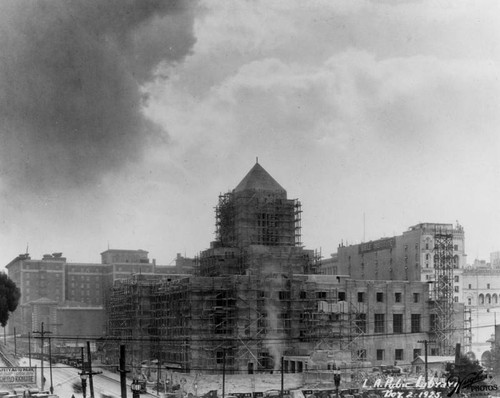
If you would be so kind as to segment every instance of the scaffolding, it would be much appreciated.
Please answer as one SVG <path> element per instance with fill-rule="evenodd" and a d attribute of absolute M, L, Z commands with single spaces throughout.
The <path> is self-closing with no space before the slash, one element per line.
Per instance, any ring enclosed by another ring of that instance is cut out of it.
<path fill-rule="evenodd" d="M 151 312 L 151 298 L 155 284 L 154 279 L 141 275 L 134 275 L 129 279 L 116 281 L 114 285 L 106 307 L 107 310 L 108 328 L 107 336 L 119 341 L 126 342 L 130 349 L 130 354 L 128 358 L 129 363 L 137 373 L 142 361 L 150 358 L 151 353 L 154 349 L 151 344 L 151 328 L 154 319 Z M 119 353 L 117 345 L 112 346 L 103 341 L 109 361 L 113 362 L 118 360 Z"/>
<path fill-rule="evenodd" d="M 317 351 L 328 350 L 361 353 L 355 349 L 360 324 L 354 308 L 342 300 L 339 290 L 321 276 L 287 274 L 278 270 L 258 275 L 234 275 L 215 277 L 192 276 L 173 280 L 138 280 L 134 278 L 116 283 L 110 301 L 109 337 L 126 342 L 131 346 L 130 364 L 135 369 L 144 361 L 156 360 L 183 372 L 221 373 L 224 366 L 225 372 L 268 372 L 279 369 L 281 356 L 298 356 L 307 357 Z M 290 260 L 286 251 L 280 259 L 283 272 L 287 269 L 285 263 Z M 254 262 L 265 263 L 272 255 L 254 257 Z M 352 362 L 359 360 L 353 356 Z"/>
<path fill-rule="evenodd" d="M 301 246 L 301 202 L 295 199 L 287 199 L 278 195 L 271 195 L 263 196 L 254 194 L 249 196 L 239 193 L 228 192 L 219 196 L 219 202 L 215 209 L 216 219 L 215 239 L 217 246 L 228 247 L 245 247 L 249 245 L 284 246 Z"/>
<path fill-rule="evenodd" d="M 436 226 L 434 233 L 434 257 L 435 279 L 432 298 L 434 302 L 435 314 L 435 322 L 433 322 L 433 331 L 435 335 L 436 344 L 440 355 L 453 355 L 455 350 L 453 336 L 455 330 L 454 323 L 453 282 L 453 231 L 449 229 Z"/>

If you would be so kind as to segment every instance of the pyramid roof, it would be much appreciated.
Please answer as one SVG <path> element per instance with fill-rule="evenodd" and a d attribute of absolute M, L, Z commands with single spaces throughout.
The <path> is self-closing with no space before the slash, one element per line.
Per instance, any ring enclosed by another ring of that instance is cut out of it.
<path fill-rule="evenodd" d="M 240 192 L 248 190 L 263 191 L 269 191 L 279 193 L 284 193 L 286 196 L 286 190 L 257 162 L 237 186 L 234 190 L 234 192 Z"/>

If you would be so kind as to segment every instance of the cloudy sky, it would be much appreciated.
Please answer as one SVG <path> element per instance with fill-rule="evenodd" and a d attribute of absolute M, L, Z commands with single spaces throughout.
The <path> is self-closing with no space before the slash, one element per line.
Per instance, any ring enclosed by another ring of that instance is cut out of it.
<path fill-rule="evenodd" d="M 208 246 L 214 235 L 214 210 L 219 194 L 234 188 L 258 159 L 260 164 L 288 191 L 288 197 L 301 199 L 303 244 L 329 257 L 341 241 L 352 243 L 395 235 L 420 222 L 460 223 L 464 226 L 469 262 L 500 249 L 500 133 L 500 3 L 496 1 L 384 1 L 202 0 L 198 1 L 110 0 L 33 2 L 28 0 L 5 0 L 0 3 L 0 259 L 3 266 L 28 247 L 32 258 L 60 251 L 72 262 L 99 262 L 99 253 L 107 249 L 144 249 L 161 264 L 170 264 L 177 253 L 193 256 Z"/>

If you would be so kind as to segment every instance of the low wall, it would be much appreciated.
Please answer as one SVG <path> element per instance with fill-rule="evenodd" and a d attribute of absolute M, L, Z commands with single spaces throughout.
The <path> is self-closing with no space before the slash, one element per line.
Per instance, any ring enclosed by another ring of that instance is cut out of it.
<path fill-rule="evenodd" d="M 243 393 L 264 392 L 270 390 L 281 390 L 281 374 L 256 374 L 250 375 L 246 374 L 242 375 L 225 374 L 225 395 L 229 395 L 235 393 Z M 180 385 L 184 392 L 199 396 L 214 390 L 218 390 L 218 395 L 222 395 L 222 375 L 214 375 L 188 374 L 169 372 L 168 378 L 171 383 Z M 283 383 L 284 389 L 288 390 L 300 388 L 304 385 L 304 373 L 296 373 L 294 374 L 285 374 L 283 378 Z"/>

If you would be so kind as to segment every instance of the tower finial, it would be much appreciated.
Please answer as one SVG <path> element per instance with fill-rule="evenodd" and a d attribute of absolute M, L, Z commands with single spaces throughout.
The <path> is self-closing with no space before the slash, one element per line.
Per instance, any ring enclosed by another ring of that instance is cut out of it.
<path fill-rule="evenodd" d="M 258 157 L 256 157 L 256 164 L 258 164 Z"/>

